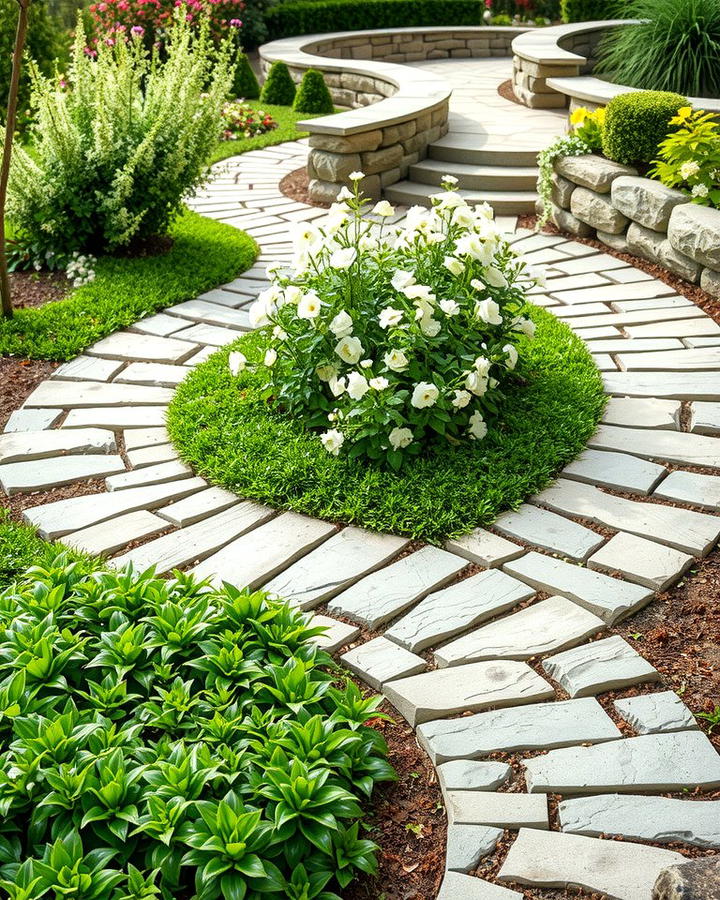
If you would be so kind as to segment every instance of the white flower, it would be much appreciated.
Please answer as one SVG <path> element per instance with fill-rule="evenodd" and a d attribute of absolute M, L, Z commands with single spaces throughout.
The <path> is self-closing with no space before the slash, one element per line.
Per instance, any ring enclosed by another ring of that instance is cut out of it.
<path fill-rule="evenodd" d="M 427 382 L 420 382 L 415 387 L 411 399 L 412 406 L 418 409 L 430 407 L 435 404 L 439 395 L 439 389 L 433 383 Z"/>
<path fill-rule="evenodd" d="M 369 233 L 361 235 L 357 243 L 358 248 L 363 251 L 368 251 L 377 250 L 379 246 L 379 242 L 376 237 Z"/>
<path fill-rule="evenodd" d="M 269 348 L 266 352 L 264 358 L 264 365 L 268 367 L 273 367 L 277 359 L 277 353 L 275 349 Z"/>
<path fill-rule="evenodd" d="M 479 261 L 484 265 L 489 265 L 492 259 L 494 252 L 494 245 L 489 241 L 482 240 L 478 234 L 470 233 L 459 238 L 455 244 L 456 251 L 459 255 L 468 256 Z"/>
<path fill-rule="evenodd" d="M 364 395 L 368 392 L 369 388 L 368 381 L 364 376 L 357 372 L 352 372 L 348 375 L 347 382 L 347 394 L 354 400 L 361 400 Z"/>
<path fill-rule="evenodd" d="M 364 369 L 367 369 L 372 367 L 373 361 L 370 357 L 366 359 L 360 361 L 360 367 Z"/>
<path fill-rule="evenodd" d="M 319 379 L 324 382 L 328 382 L 337 377 L 338 373 L 337 366 L 326 364 L 317 367 L 315 371 Z"/>
<path fill-rule="evenodd" d="M 329 325 L 329 329 L 336 337 L 341 338 L 349 336 L 352 332 L 353 326 L 353 321 L 351 316 L 344 310 L 335 315 Z"/>
<path fill-rule="evenodd" d="M 394 289 L 398 291 L 402 291 L 407 287 L 415 282 L 415 278 L 414 273 L 403 270 L 396 270 L 391 280 L 391 284 Z"/>
<path fill-rule="evenodd" d="M 369 384 L 371 388 L 377 391 L 381 391 L 387 389 L 389 385 L 388 379 L 383 376 L 378 376 L 370 379 Z"/>
<path fill-rule="evenodd" d="M 335 397 L 339 397 L 346 391 L 347 385 L 347 379 L 343 377 L 342 378 L 332 377 L 327 384 Z"/>
<path fill-rule="evenodd" d="M 336 199 L 342 201 L 348 200 L 354 198 L 354 194 L 347 186 L 343 186 L 337 195 Z"/>
<path fill-rule="evenodd" d="M 452 222 L 465 227 L 469 227 L 474 224 L 475 218 L 473 210 L 468 206 L 459 206 L 453 210 L 452 218 Z"/>
<path fill-rule="evenodd" d="M 354 181 L 358 181 L 363 179 L 366 175 L 361 171 L 354 171 L 349 174 L 349 180 Z"/>
<path fill-rule="evenodd" d="M 284 341 L 288 336 L 286 332 L 279 326 L 275 326 L 272 333 L 275 338 L 279 340 Z"/>
<path fill-rule="evenodd" d="M 455 257 L 451 256 L 447 256 L 444 258 L 443 265 L 454 275 L 459 276 L 464 271 L 465 267 L 461 261 Z"/>
<path fill-rule="evenodd" d="M 454 392 L 454 398 L 452 401 L 452 405 L 457 409 L 461 409 L 466 407 L 470 403 L 472 396 L 467 390 L 456 390 Z"/>
<path fill-rule="evenodd" d="M 250 306 L 248 314 L 251 327 L 255 328 L 259 328 L 269 324 L 268 312 L 266 304 L 259 298 Z"/>
<path fill-rule="evenodd" d="M 398 372 L 404 371 L 408 367 L 409 362 L 404 352 L 397 349 L 393 349 L 384 355 L 384 361 L 386 366 L 393 371 Z"/>
<path fill-rule="evenodd" d="M 415 300 L 420 300 L 429 303 L 435 300 L 436 296 L 429 286 L 416 284 L 405 287 L 402 291 L 408 299 Z"/>
<path fill-rule="evenodd" d="M 499 288 L 506 288 L 508 284 L 507 280 L 501 271 L 494 266 L 490 266 L 487 270 L 485 276 L 488 283 L 493 286 Z"/>
<path fill-rule="evenodd" d="M 439 301 L 439 307 L 446 315 L 451 317 L 459 314 L 460 310 L 460 306 L 456 301 L 449 299 L 444 299 Z"/>
<path fill-rule="evenodd" d="M 341 270 L 348 269 L 353 263 L 357 256 L 357 250 L 353 247 L 340 248 L 331 253 L 329 261 L 330 267 Z"/>
<path fill-rule="evenodd" d="M 707 197 L 709 192 L 708 186 L 704 184 L 696 184 L 692 189 L 691 193 L 693 197 Z"/>
<path fill-rule="evenodd" d="M 452 209 L 462 205 L 466 205 L 464 200 L 457 191 L 445 191 L 431 196 L 431 199 L 434 205 L 439 209 Z"/>
<path fill-rule="evenodd" d="M 381 200 L 373 206 L 372 213 L 382 217 L 388 217 L 394 215 L 396 209 L 386 200 Z"/>
<path fill-rule="evenodd" d="M 378 317 L 378 320 L 381 328 L 385 329 L 399 325 L 402 321 L 403 317 L 403 311 L 399 309 L 390 306 L 382 309 Z"/>
<path fill-rule="evenodd" d="M 321 441 L 325 450 L 332 455 L 338 456 L 345 439 L 342 433 L 336 429 L 331 429 L 321 435 Z"/>
<path fill-rule="evenodd" d="M 455 186 L 459 183 L 459 179 L 451 174 L 446 174 L 441 177 L 441 182 L 442 186 L 449 185 Z"/>
<path fill-rule="evenodd" d="M 470 417 L 468 430 L 471 438 L 477 440 L 483 439 L 487 433 L 487 425 L 479 411 L 475 411 Z"/>
<path fill-rule="evenodd" d="M 407 447 L 413 441 L 413 433 L 409 428 L 403 427 L 396 427 L 389 433 L 388 438 L 393 449 L 396 450 Z"/>
<path fill-rule="evenodd" d="M 311 223 L 304 223 L 294 226 L 291 232 L 294 248 L 299 251 L 304 251 L 318 244 L 322 239 L 322 235 L 319 229 Z"/>
<path fill-rule="evenodd" d="M 688 180 L 699 173 L 700 169 L 698 162 L 693 160 L 683 163 L 680 167 L 680 175 L 684 180 Z"/>
<path fill-rule="evenodd" d="M 237 376 L 240 372 L 244 370 L 246 366 L 247 360 L 244 354 L 239 351 L 233 351 L 229 354 L 228 361 L 228 365 L 230 372 L 233 376 Z"/>
<path fill-rule="evenodd" d="M 319 297 L 312 291 L 310 291 L 303 296 L 298 305 L 297 314 L 300 319 L 311 319 L 315 318 L 319 315 L 321 308 L 321 303 Z"/>
<path fill-rule="evenodd" d="M 477 302 L 475 307 L 476 313 L 481 320 L 491 325 L 501 325 L 503 320 L 500 314 L 499 306 L 494 300 L 487 298 Z"/>
<path fill-rule="evenodd" d="M 289 304 L 297 306 L 304 295 L 302 289 L 296 285 L 288 285 L 284 290 L 281 297 L 277 299 L 281 301 L 281 305 Z"/>
<path fill-rule="evenodd" d="M 431 316 L 424 316 L 419 320 L 420 328 L 423 334 L 429 337 L 434 337 L 441 331 L 441 323 Z"/>
<path fill-rule="evenodd" d="M 487 377 L 481 375 L 477 372 L 473 371 L 468 373 L 465 380 L 465 388 L 477 396 L 482 396 L 486 393 L 488 385 L 488 381 Z"/>
<path fill-rule="evenodd" d="M 478 291 L 485 291 L 486 287 L 485 283 L 478 279 L 476 278 L 471 280 L 470 285 L 473 288 Z"/>
<path fill-rule="evenodd" d="M 482 356 L 478 356 L 475 360 L 473 365 L 475 369 L 481 377 L 485 377 L 488 375 L 491 365 L 490 360 Z"/>
<path fill-rule="evenodd" d="M 508 344 L 503 347 L 503 351 L 507 354 L 507 358 L 506 365 L 509 370 L 515 369 L 518 359 L 518 351 L 512 344 Z"/>
<path fill-rule="evenodd" d="M 518 317 L 514 324 L 514 329 L 523 332 L 528 338 L 533 338 L 536 330 L 536 325 L 532 320 L 524 317 Z"/>
<path fill-rule="evenodd" d="M 356 337 L 350 336 L 346 336 L 339 341 L 335 348 L 335 353 L 345 362 L 349 364 L 354 364 L 358 362 L 363 352 L 363 348 L 360 340 Z"/>

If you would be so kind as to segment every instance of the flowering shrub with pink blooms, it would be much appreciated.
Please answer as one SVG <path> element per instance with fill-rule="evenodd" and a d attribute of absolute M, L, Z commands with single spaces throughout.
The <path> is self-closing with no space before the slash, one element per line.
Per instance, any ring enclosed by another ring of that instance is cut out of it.
<path fill-rule="evenodd" d="M 270 131 L 277 128 L 278 124 L 269 113 L 255 109 L 249 104 L 239 99 L 225 102 L 222 111 L 222 128 L 221 139 L 227 141 L 253 137 Z"/>

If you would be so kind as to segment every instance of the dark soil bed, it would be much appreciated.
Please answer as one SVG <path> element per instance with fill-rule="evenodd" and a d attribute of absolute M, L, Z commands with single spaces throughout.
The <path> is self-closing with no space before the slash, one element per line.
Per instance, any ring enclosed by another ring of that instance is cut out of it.
<path fill-rule="evenodd" d="M 330 204 L 322 203 L 311 200 L 309 196 L 309 176 L 306 168 L 303 167 L 291 172 L 282 179 L 279 184 L 279 190 L 286 196 L 297 202 L 321 208 L 328 209 Z"/>
<path fill-rule="evenodd" d="M 2 431 L 11 413 L 19 407 L 40 382 L 48 378 L 57 364 L 49 361 L 23 360 L 12 358 L 0 358 L 0 432 Z"/>
<path fill-rule="evenodd" d="M 12 302 L 14 309 L 21 309 L 41 306 L 47 303 L 63 299 L 70 292 L 72 285 L 63 272 L 14 272 L 9 275 Z"/>

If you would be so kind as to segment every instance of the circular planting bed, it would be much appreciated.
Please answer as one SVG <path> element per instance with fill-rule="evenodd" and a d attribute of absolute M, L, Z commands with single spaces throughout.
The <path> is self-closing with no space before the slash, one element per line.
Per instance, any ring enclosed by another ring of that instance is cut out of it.
<path fill-rule="evenodd" d="M 179 452 L 202 476 L 247 498 L 324 518 L 437 542 L 492 522 L 500 511 L 516 505 L 549 482 L 559 469 L 581 451 L 600 417 L 604 403 L 601 378 L 586 347 L 567 327 L 542 309 L 533 310 L 537 337 L 526 349 L 518 375 L 509 388 L 500 417 L 483 442 L 456 446 L 438 440 L 431 453 L 411 460 L 399 474 L 365 461 L 329 456 L 322 447 L 317 435 L 259 398 L 259 376 L 246 370 L 239 381 L 229 373 L 227 361 L 230 349 L 250 350 L 259 337 L 250 334 L 201 365 L 180 385 L 168 412 L 168 429 Z"/>

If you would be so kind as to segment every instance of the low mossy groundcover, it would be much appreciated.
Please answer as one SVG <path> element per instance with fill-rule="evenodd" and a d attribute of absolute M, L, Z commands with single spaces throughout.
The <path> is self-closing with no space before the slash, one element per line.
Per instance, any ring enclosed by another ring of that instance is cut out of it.
<path fill-rule="evenodd" d="M 335 674 L 331 658 L 311 641 L 322 629 L 310 627 L 308 615 L 262 593 L 212 587 L 180 573 L 161 580 L 151 572 L 89 570 L 63 555 L 27 571 L 0 595 L 0 652 L 4 665 L 0 688 L 0 816 L 0 892 L 12 900 L 69 897 L 91 900 L 217 900 L 334 900 L 358 872 L 375 872 L 375 845 L 361 835 L 362 802 L 377 782 L 394 779 L 383 737 L 366 723 L 377 715 L 378 698 L 364 698 L 356 686 Z"/>
<path fill-rule="evenodd" d="M 515 507 L 550 481 L 560 468 L 581 450 L 600 417 L 605 402 L 601 377 L 582 341 L 548 312 L 535 308 L 532 315 L 537 325 L 536 339 L 524 349 L 515 384 L 508 390 L 502 413 L 482 442 L 455 446 L 439 439 L 433 452 L 414 459 L 399 473 L 362 461 L 328 455 L 314 434 L 259 399 L 259 377 L 248 369 L 239 381 L 228 372 L 228 347 L 200 366 L 181 384 L 170 407 L 168 425 L 172 439 L 182 456 L 203 476 L 243 496 L 311 515 L 436 542 L 490 524 L 501 510 Z M 233 346 L 251 356 L 258 335 L 248 335 Z"/>

